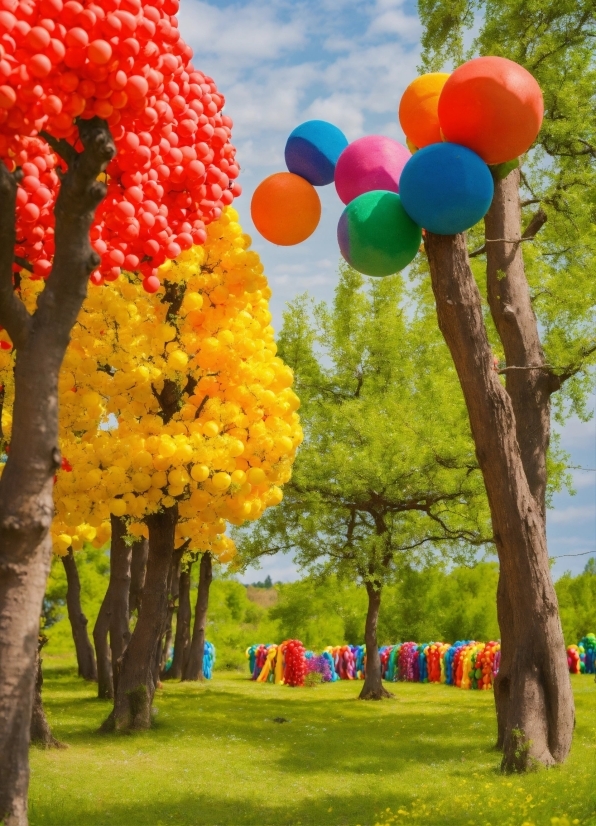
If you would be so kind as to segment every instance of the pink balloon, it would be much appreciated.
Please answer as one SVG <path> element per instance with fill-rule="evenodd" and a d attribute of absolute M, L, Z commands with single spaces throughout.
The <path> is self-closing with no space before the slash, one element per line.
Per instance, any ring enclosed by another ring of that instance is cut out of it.
<path fill-rule="evenodd" d="M 388 137 L 375 135 L 361 138 L 352 143 L 343 151 L 338 160 L 335 171 L 335 187 L 340 198 L 346 205 L 363 193 L 376 190 L 386 190 L 398 193 L 401 173 L 411 154 L 403 145 Z"/>

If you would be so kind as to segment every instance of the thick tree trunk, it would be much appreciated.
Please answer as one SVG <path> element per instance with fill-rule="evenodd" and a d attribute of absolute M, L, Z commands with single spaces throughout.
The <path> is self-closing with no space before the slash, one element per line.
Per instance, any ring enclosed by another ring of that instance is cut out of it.
<path fill-rule="evenodd" d="M 66 598 L 68 614 L 75 646 L 78 666 L 78 674 L 86 680 L 91 681 L 97 681 L 97 667 L 93 647 L 89 638 L 87 626 L 88 621 L 82 609 L 80 597 L 81 589 L 78 571 L 72 548 L 69 548 L 68 555 L 61 556 L 67 579 L 67 591 Z"/>
<path fill-rule="evenodd" d="M 7 826 L 24 826 L 27 822 L 28 750 L 35 677 L 35 661 L 40 612 L 51 558 L 50 526 L 53 516 L 53 478 L 62 463 L 58 443 L 58 376 L 71 331 L 86 294 L 89 275 L 99 263 L 99 257 L 90 245 L 89 232 L 98 205 L 105 196 L 106 185 L 97 180 L 116 152 L 106 122 L 95 118 L 78 122 L 83 151 L 79 154 L 68 144 L 51 139 L 54 149 L 65 158 L 69 169 L 63 177 L 55 208 L 55 252 L 53 268 L 38 299 L 36 312 L 31 316 L 18 296 L 13 279 L 16 192 L 21 170 L 11 173 L 0 164 L 0 323 L 7 331 L 16 350 L 13 427 L 10 451 L 0 482 L 0 819 Z"/>
<path fill-rule="evenodd" d="M 212 558 L 210 552 L 204 552 L 201 556 L 198 590 L 192 639 L 187 662 L 182 678 L 185 681 L 192 681 L 203 680 L 203 662 L 206 633 L 206 627 L 210 585 L 212 581 Z"/>
<path fill-rule="evenodd" d="M 556 597 L 550 575 L 544 519 L 528 485 L 518 445 L 512 402 L 496 373 L 483 319 L 480 295 L 469 265 L 465 235 L 439 236 L 427 232 L 425 239 L 440 328 L 452 355 L 465 398 L 478 459 L 487 491 L 496 545 L 509 601 L 515 649 L 507 653 L 511 661 L 508 676 L 508 706 L 503 724 L 503 770 L 524 770 L 536 763 L 550 765 L 563 761 L 569 752 L 574 722 L 574 706 Z"/>
<path fill-rule="evenodd" d="M 111 592 L 109 584 L 96 620 L 93 631 L 93 636 L 96 655 L 98 678 L 98 699 L 113 699 L 114 695 L 111 653 L 108 641 L 111 607 Z"/>
<path fill-rule="evenodd" d="M 506 390 L 511 399 L 520 454 L 528 485 L 544 520 L 546 516 L 547 455 L 550 438 L 550 396 L 560 387 L 561 379 L 551 374 L 546 364 L 526 276 L 522 252 L 521 209 L 519 194 L 520 170 L 516 169 L 504 179 L 495 181 L 495 193 L 491 207 L 485 218 L 487 269 L 487 292 L 491 314 L 504 349 L 506 361 Z M 497 603 L 502 645 L 500 671 L 495 683 L 495 700 L 498 724 L 497 748 L 502 748 L 504 741 L 504 723 L 508 714 L 512 654 L 516 647 L 524 644 L 524 639 L 515 640 L 505 572 L 501 570 L 497 595 Z M 546 216 L 539 212 L 535 217 L 534 232 L 545 222 Z"/>
<path fill-rule="evenodd" d="M 162 679 L 171 675 L 165 671 L 173 634 L 173 618 L 178 605 L 180 582 L 182 556 L 187 548 L 183 547 L 174 551 L 172 559 L 168 581 L 168 609 L 165 624 L 164 631 L 159 660 L 157 676 Z"/>
<path fill-rule="evenodd" d="M 110 595 L 110 615 L 109 632 L 112 670 L 114 685 L 114 695 L 117 690 L 119 664 L 130 639 L 129 622 L 129 594 L 131 577 L 130 573 L 132 553 L 132 546 L 126 544 L 124 540 L 127 531 L 124 519 L 111 515 L 111 522 L 110 579 L 109 585 Z"/>
<path fill-rule="evenodd" d="M 140 609 L 146 569 L 148 552 L 148 542 L 146 538 L 142 538 L 133 544 L 132 549 L 131 574 L 129 598 L 129 614 L 131 615 L 136 611 L 138 615 Z"/>
<path fill-rule="evenodd" d="M 47 637 L 40 637 L 36 659 L 36 678 L 30 730 L 30 740 L 31 744 L 39 745 L 44 748 L 67 748 L 66 744 L 60 742 L 53 735 L 45 714 L 42 701 L 42 689 L 43 683 L 42 660 L 40 656 L 41 650 L 47 641 Z"/>
<path fill-rule="evenodd" d="M 102 727 L 103 731 L 145 729 L 150 727 L 152 703 L 155 691 L 154 671 L 156 656 L 167 611 L 167 585 L 174 545 L 174 535 L 178 508 L 174 506 L 156 514 L 150 515 L 146 520 L 149 530 L 149 549 L 143 597 L 139 618 L 121 661 L 113 711 Z"/>
<path fill-rule="evenodd" d="M 168 673 L 169 679 L 180 679 L 185 669 L 189 654 L 190 644 L 190 627 L 192 615 L 190 597 L 191 571 L 193 562 L 189 562 L 181 572 L 179 584 L 179 601 L 177 614 L 173 661 Z"/>
<path fill-rule="evenodd" d="M 383 687 L 382 675 L 377 636 L 377 629 L 382 593 L 381 586 L 367 581 L 366 586 L 368 598 L 368 605 L 365 628 L 366 662 L 366 672 L 363 686 L 359 698 L 365 700 L 380 700 L 394 695 Z"/>

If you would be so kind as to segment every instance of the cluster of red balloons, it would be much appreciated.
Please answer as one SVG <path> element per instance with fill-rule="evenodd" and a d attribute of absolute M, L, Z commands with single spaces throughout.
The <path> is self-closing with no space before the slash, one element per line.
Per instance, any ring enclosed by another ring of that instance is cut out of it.
<path fill-rule="evenodd" d="M 304 685 L 304 679 L 306 672 L 306 667 L 305 648 L 301 641 L 297 640 L 290 640 L 285 644 L 284 653 L 285 662 L 284 679 L 285 684 L 294 687 Z"/>
<path fill-rule="evenodd" d="M 103 0 L 99 3 L 71 0 L 0 0 L 0 156 L 10 168 L 22 167 L 25 174 L 18 196 L 18 254 L 33 266 L 33 277 L 45 277 L 50 272 L 53 249 L 53 208 L 60 184 L 54 168 L 61 163 L 38 136 L 43 130 L 80 148 L 76 119 L 98 116 L 107 121 L 119 152 L 107 170 L 108 195 L 98 211 L 91 237 L 102 263 L 92 277 L 94 283 L 117 279 L 122 267 L 143 273 L 145 289 L 158 290 L 157 266 L 206 239 L 205 228 L 241 191 L 234 148 L 230 143 L 232 120 L 222 113 L 224 100 L 212 79 L 192 67 L 192 49 L 183 41 L 177 27 L 178 0 Z"/>

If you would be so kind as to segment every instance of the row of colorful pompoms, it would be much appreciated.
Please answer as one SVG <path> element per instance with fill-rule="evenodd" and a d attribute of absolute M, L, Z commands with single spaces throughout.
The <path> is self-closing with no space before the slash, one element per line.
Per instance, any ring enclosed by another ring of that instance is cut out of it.
<path fill-rule="evenodd" d="M 215 662 L 216 656 L 215 646 L 206 640 L 204 644 L 203 669 L 203 677 L 206 679 L 212 679 L 213 667 Z M 173 660 L 174 650 L 174 646 L 171 644 L 168 654 L 165 670 L 166 674 L 171 667 Z"/>
<path fill-rule="evenodd" d="M 452 74 L 432 73 L 416 78 L 406 89 L 399 105 L 399 118 L 409 148 L 388 137 L 377 135 L 363 137 L 350 144 L 342 132 L 333 124 L 317 120 L 301 124 L 290 134 L 284 151 L 288 171 L 271 175 L 256 188 L 251 204 L 252 220 L 262 236 L 274 244 L 289 246 L 303 242 L 314 232 L 321 218 L 321 202 L 314 187 L 334 183 L 339 197 L 345 205 L 337 230 L 340 251 L 348 263 L 366 276 L 388 276 L 411 264 L 420 246 L 422 229 L 441 235 L 451 235 L 468 230 L 483 218 L 490 206 L 495 189 L 490 167 L 511 164 L 531 147 L 539 132 L 543 115 L 543 97 L 538 83 L 525 68 L 503 57 L 490 56 L 473 59 L 458 67 Z"/>
<path fill-rule="evenodd" d="M 570 673 L 583 673 L 592 674 L 596 673 L 596 635 L 593 633 L 589 633 L 576 645 L 570 645 L 567 649 L 567 656 L 569 669 Z"/>
<path fill-rule="evenodd" d="M 393 682 L 399 681 L 444 683 L 466 689 L 490 689 L 499 668 L 500 660 L 500 642 L 458 641 L 452 645 L 440 642 L 423 643 L 406 642 L 390 646 L 384 646 L 379 649 L 383 679 Z M 279 684 L 302 685 L 305 675 L 310 671 L 321 672 L 323 682 L 364 679 L 366 672 L 366 650 L 364 645 L 356 646 L 345 645 L 326 648 L 320 655 L 305 651 L 301 643 L 290 641 L 294 646 L 288 651 L 289 643 L 252 645 L 246 652 L 252 679 L 261 682 L 274 682 Z M 288 656 L 293 657 L 299 656 L 299 645 L 302 649 L 303 665 L 301 682 L 289 681 L 286 676 Z"/>
<path fill-rule="evenodd" d="M 259 644 L 249 647 L 246 652 L 249 662 L 249 668 L 253 680 L 260 682 L 271 682 L 293 686 L 302 686 L 307 672 L 305 650 L 303 644 L 298 640 L 288 640 L 278 644 Z"/>

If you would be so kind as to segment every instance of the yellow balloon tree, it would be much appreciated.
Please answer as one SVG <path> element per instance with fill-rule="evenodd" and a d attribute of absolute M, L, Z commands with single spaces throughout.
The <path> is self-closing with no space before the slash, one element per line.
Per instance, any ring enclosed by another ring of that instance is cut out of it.
<path fill-rule="evenodd" d="M 211 553 L 224 563 L 236 553 L 232 542 L 225 536 L 226 522 L 236 525 L 258 518 L 268 506 L 281 502 L 281 485 L 288 480 L 295 451 L 302 438 L 297 412 L 299 401 L 291 389 L 292 372 L 277 356 L 268 307 L 269 290 L 258 255 L 249 249 L 251 239 L 242 232 L 235 211 L 229 207 L 218 221 L 210 225 L 205 246 L 194 247 L 160 268 L 161 288 L 154 294 L 146 293 L 136 278 L 124 275 L 104 287 L 91 290 L 76 325 L 60 377 L 61 448 L 65 459 L 56 479 L 56 517 L 53 528 L 54 546 L 58 554 L 89 541 L 103 545 L 118 519 L 130 537 L 148 536 L 147 591 L 137 625 L 120 664 L 114 718 L 118 728 L 147 726 L 156 678 L 156 651 L 167 610 L 167 580 L 174 549 Z"/>

